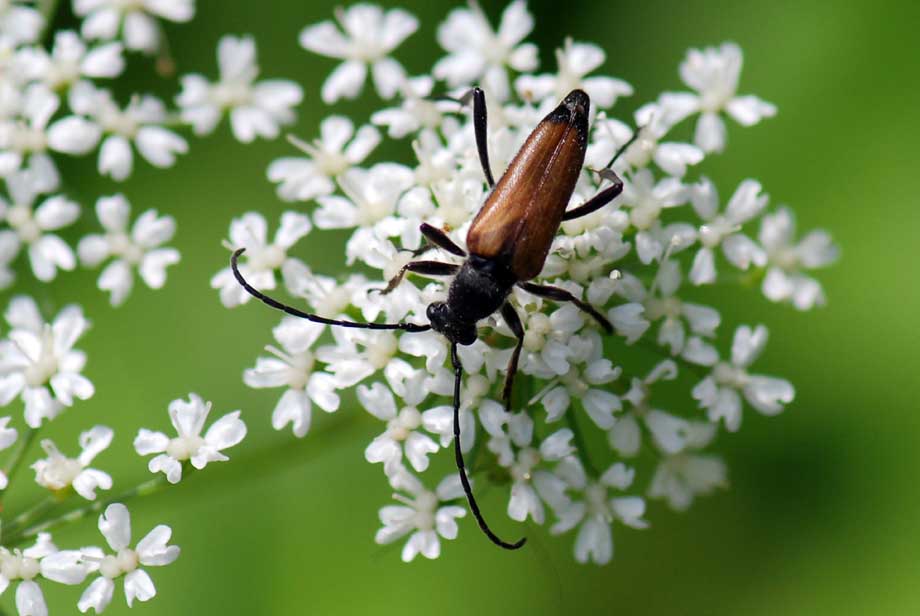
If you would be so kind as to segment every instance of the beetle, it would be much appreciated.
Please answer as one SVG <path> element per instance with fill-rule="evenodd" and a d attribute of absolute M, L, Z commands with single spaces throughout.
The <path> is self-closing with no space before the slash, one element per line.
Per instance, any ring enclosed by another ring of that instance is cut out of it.
<path fill-rule="evenodd" d="M 411 260 L 390 280 L 383 293 L 391 292 L 408 272 L 431 276 L 453 276 L 446 300 L 433 302 L 425 310 L 429 323 L 366 323 L 326 318 L 294 308 L 267 296 L 250 285 L 241 274 L 236 263 L 245 248 L 236 249 L 230 260 L 235 278 L 248 293 L 273 308 L 303 319 L 332 326 L 378 330 L 400 330 L 411 333 L 433 330 L 448 338 L 455 379 L 453 393 L 453 428 L 456 465 L 471 510 L 483 532 L 499 547 L 514 550 L 524 545 L 526 537 L 511 544 L 498 537 L 488 526 L 478 507 L 467 476 L 460 443 L 459 407 L 463 368 L 457 351 L 458 345 L 470 345 L 477 340 L 477 323 L 499 311 L 517 340 L 509 361 L 502 395 L 506 410 L 511 408 L 512 388 L 524 340 L 524 330 L 517 312 L 507 300 L 515 285 L 539 297 L 558 302 L 570 302 L 595 319 L 608 334 L 613 330 L 610 321 L 593 307 L 562 288 L 530 282 L 541 271 L 561 222 L 588 215 L 609 203 L 623 191 L 623 182 L 611 169 L 613 163 L 638 135 L 638 131 L 623 145 L 600 175 L 611 184 L 579 206 L 566 210 L 583 167 L 588 140 L 590 101 L 585 91 L 574 89 L 533 130 L 496 184 L 493 177 L 487 149 L 487 111 L 484 92 L 476 87 L 457 102 L 465 104 L 472 98 L 475 140 L 482 169 L 491 190 L 467 232 L 466 251 L 452 241 L 444 231 L 424 222 L 419 229 L 428 243 L 420 252 L 436 247 L 463 259 L 462 265 L 428 260 Z"/>

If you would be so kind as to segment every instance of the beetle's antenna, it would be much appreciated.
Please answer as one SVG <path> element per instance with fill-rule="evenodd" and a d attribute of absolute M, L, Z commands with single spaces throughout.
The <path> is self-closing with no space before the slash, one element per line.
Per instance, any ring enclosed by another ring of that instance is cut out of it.
<path fill-rule="evenodd" d="M 508 543 L 499 538 L 490 528 L 483 517 L 473 494 L 467 475 L 460 442 L 460 426 L 459 415 L 461 382 L 463 370 L 457 351 L 457 344 L 451 342 L 451 359 L 455 373 L 453 413 L 454 446 L 456 463 L 469 506 L 481 529 L 493 543 L 505 549 L 512 550 L 518 549 L 526 543 L 526 537 L 521 539 L 514 543 Z"/>
<path fill-rule="evenodd" d="M 340 326 L 348 328 L 379 330 L 401 330 L 411 333 L 427 331 L 431 329 L 430 324 L 398 323 L 363 323 L 344 320 L 330 319 L 313 314 L 304 312 L 280 302 L 268 296 L 251 286 L 244 278 L 239 270 L 238 263 L 239 256 L 245 252 L 245 248 L 240 248 L 233 252 L 231 259 L 231 268 L 235 278 L 244 289 L 251 295 L 271 307 L 293 316 L 309 320 L 313 322 L 334 326 Z"/>
<path fill-rule="evenodd" d="M 605 169 L 611 168 L 612 166 L 625 151 L 625 150 L 637 140 L 641 132 L 646 126 L 642 126 L 637 128 L 627 142 L 618 148 L 613 157 L 610 161 L 605 167 Z"/>

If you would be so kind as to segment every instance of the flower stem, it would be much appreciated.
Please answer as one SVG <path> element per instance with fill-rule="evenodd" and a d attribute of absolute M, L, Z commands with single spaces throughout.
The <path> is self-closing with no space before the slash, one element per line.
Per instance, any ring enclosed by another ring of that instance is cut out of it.
<path fill-rule="evenodd" d="M 42 532 L 48 531 L 57 527 L 75 522 L 100 511 L 112 503 L 127 501 L 135 497 L 144 496 L 157 492 L 168 484 L 164 474 L 158 474 L 154 478 L 150 479 L 135 486 L 115 497 L 108 499 L 95 501 L 84 506 L 26 528 L 19 532 L 14 532 L 3 538 L 2 545 L 10 547 L 22 544 Z M 190 467 L 182 470 L 189 471 Z"/>
<path fill-rule="evenodd" d="M 14 476 L 20 467 L 29 448 L 36 437 L 38 432 L 38 428 L 29 428 L 23 436 L 19 440 L 16 448 L 11 455 L 3 471 L 7 478 L 8 483 L 7 490 L 12 482 Z"/>
<path fill-rule="evenodd" d="M 592 462 L 588 453 L 587 448 L 575 416 L 574 408 L 569 408 L 565 414 L 567 423 L 573 434 L 573 441 L 575 445 L 577 455 L 588 474 L 593 477 L 597 477 L 598 473 L 596 468 Z"/>
<path fill-rule="evenodd" d="M 39 38 L 39 40 L 45 40 L 46 35 L 50 33 L 51 29 L 50 27 L 58 10 L 59 0 L 37 0 L 37 7 L 44 20 L 43 29 Z"/>
<path fill-rule="evenodd" d="M 22 527 L 36 518 L 42 515 L 62 501 L 53 494 L 47 496 L 28 509 L 18 515 L 8 524 L 4 525 L 3 530 L 4 534 L 15 534 L 16 530 Z"/>

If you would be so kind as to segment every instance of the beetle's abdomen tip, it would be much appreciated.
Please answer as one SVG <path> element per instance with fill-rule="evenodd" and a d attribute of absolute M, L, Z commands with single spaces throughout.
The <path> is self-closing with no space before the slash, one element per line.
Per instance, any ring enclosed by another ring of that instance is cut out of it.
<path fill-rule="evenodd" d="M 580 89 L 575 89 L 568 94 L 563 101 L 562 104 L 571 111 L 580 114 L 587 115 L 590 107 L 590 99 L 586 92 Z"/>

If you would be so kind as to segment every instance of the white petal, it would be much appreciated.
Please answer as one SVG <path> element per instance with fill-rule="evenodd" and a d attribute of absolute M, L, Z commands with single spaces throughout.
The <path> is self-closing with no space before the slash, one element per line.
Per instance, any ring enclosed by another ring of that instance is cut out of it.
<path fill-rule="evenodd" d="M 170 564 L 178 558 L 180 551 L 178 546 L 172 546 L 168 545 L 172 532 L 171 527 L 164 525 L 158 525 L 153 529 L 138 543 L 136 550 L 141 564 L 148 566 L 162 566 Z"/>
<path fill-rule="evenodd" d="M 174 484 L 178 483 L 181 479 L 182 473 L 182 466 L 179 461 L 165 454 L 160 454 L 149 461 L 148 466 L 148 470 L 153 473 L 162 472 L 164 473 L 169 483 Z"/>
<path fill-rule="evenodd" d="M 239 417 L 241 411 L 234 411 L 223 416 L 210 427 L 204 437 L 207 444 L 218 450 L 222 450 L 233 446 L 241 442 L 246 435 L 247 431 L 245 424 Z"/>
<path fill-rule="evenodd" d="M 117 551 L 129 546 L 131 538 L 131 528 L 130 515 L 127 508 L 123 504 L 115 503 L 108 506 L 100 517 L 98 525 L 100 531 L 106 539 L 113 551 Z"/>
<path fill-rule="evenodd" d="M 109 176 L 118 181 L 123 181 L 131 175 L 133 168 L 133 153 L 129 141 L 121 135 L 113 135 L 106 138 L 103 142 L 99 152 L 98 167 L 100 174 Z"/>
<path fill-rule="evenodd" d="M 143 602 L 153 598 L 156 594 L 156 590 L 154 585 L 148 574 L 142 569 L 137 569 L 125 575 L 124 585 L 125 594 L 128 606 L 131 607 L 134 599 Z"/>
<path fill-rule="evenodd" d="M 78 602 L 78 608 L 80 612 L 85 613 L 92 609 L 98 614 L 102 612 L 111 602 L 115 586 L 112 580 L 100 576 L 91 583 L 82 594 Z"/>
<path fill-rule="evenodd" d="M 726 130 L 724 122 L 717 113 L 709 112 L 705 112 L 700 115 L 696 125 L 694 142 L 705 152 L 710 153 L 714 152 L 718 153 L 724 151 L 726 136 Z"/>
<path fill-rule="evenodd" d="M 48 144 L 50 148 L 56 151 L 74 155 L 83 155 L 95 148 L 102 134 L 99 126 L 83 118 L 75 116 L 69 116 L 53 123 L 48 130 Z"/>
<path fill-rule="evenodd" d="M 158 126 L 143 126 L 138 130 L 135 142 L 140 153 L 149 163 L 156 167 L 163 168 L 171 167 L 175 162 L 177 153 L 186 154 L 188 150 L 188 144 L 183 138 L 173 132 Z"/>
<path fill-rule="evenodd" d="M 361 61 L 349 60 L 339 65 L 324 82 L 321 91 L 321 99 L 327 104 L 332 104 L 341 98 L 352 99 L 356 98 L 363 87 L 367 72 L 367 66 Z"/>
<path fill-rule="evenodd" d="M 15 599 L 17 610 L 20 616 L 47 616 L 48 612 L 44 597 L 40 588 L 34 580 L 22 580 L 17 587 Z"/>
<path fill-rule="evenodd" d="M 777 111 L 774 105 L 756 97 L 756 96 L 746 96 L 736 97 L 730 100 L 726 106 L 726 112 L 740 124 L 744 126 L 751 126 L 758 123 L 761 119 L 775 116 Z"/>

